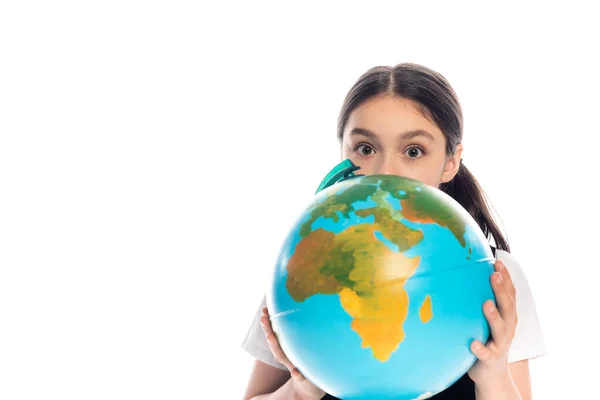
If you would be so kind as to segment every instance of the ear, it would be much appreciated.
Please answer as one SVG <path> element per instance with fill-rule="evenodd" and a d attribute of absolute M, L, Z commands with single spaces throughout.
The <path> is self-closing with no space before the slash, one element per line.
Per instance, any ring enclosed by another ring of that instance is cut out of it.
<path fill-rule="evenodd" d="M 443 173 L 440 180 L 442 184 L 451 181 L 457 174 L 460 167 L 460 162 L 461 160 L 463 147 L 460 142 L 457 146 L 455 151 L 453 155 L 447 158 Z"/>

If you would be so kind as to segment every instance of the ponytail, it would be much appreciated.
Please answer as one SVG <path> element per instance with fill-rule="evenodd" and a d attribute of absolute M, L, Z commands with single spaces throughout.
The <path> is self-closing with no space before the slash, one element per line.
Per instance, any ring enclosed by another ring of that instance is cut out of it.
<path fill-rule="evenodd" d="M 440 184 L 440 189 L 453 198 L 466 209 L 475 220 L 487 238 L 493 237 L 496 248 L 510 252 L 509 244 L 495 222 L 489 208 L 483 191 L 475 178 L 462 162 L 462 160 L 457 174 L 450 182 Z"/>

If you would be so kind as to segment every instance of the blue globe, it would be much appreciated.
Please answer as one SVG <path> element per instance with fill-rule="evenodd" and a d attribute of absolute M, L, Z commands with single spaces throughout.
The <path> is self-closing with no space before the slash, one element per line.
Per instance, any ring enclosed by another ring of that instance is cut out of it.
<path fill-rule="evenodd" d="M 267 293 L 267 302 L 274 331 L 284 351 L 294 365 L 313 383 L 328 393 L 342 399 L 425 399 L 444 390 L 466 373 L 476 360 L 469 347 L 472 340 L 477 339 L 485 343 L 489 335 L 489 327 L 482 311 L 483 304 L 487 299 L 495 300 L 490 281 L 495 261 L 487 240 L 475 221 L 456 201 L 441 191 L 416 180 L 389 175 L 355 176 L 351 175 L 319 191 L 289 232 L 278 257 Z"/>

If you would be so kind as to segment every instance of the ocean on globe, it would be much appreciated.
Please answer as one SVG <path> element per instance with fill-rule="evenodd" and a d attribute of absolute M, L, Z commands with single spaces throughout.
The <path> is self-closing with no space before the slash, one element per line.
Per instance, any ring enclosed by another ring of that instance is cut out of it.
<path fill-rule="evenodd" d="M 442 191 L 415 180 L 391 175 L 349 176 L 318 192 L 292 228 L 281 249 L 267 293 L 267 302 L 273 328 L 282 348 L 292 363 L 313 383 L 328 393 L 344 400 L 390 399 L 407 400 L 428 398 L 444 390 L 466 373 L 476 360 L 469 347 L 472 340 L 477 339 L 485 343 L 489 335 L 489 327 L 482 311 L 483 303 L 489 299 L 496 301 L 489 281 L 494 269 L 494 258 L 486 238 L 472 217 L 453 199 Z"/>

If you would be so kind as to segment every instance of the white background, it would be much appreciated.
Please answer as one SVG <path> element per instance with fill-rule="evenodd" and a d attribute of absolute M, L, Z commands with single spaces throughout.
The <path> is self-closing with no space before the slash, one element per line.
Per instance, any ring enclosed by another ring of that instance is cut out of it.
<path fill-rule="evenodd" d="M 370 1 L 361 4 L 314 2 L 246 2 L 203 5 L 193 1 L 4 2 L 0 6 L 0 399 L 241 399 L 252 361 L 239 347 L 262 295 L 282 239 L 326 173 L 340 160 L 335 135 L 337 114 L 347 90 L 367 67 L 410 61 L 423 64 L 445 74 L 458 93 L 465 112 L 465 160 L 491 198 L 532 287 L 545 334 L 548 355 L 531 363 L 535 399 L 589 397 L 596 389 L 599 353 L 593 321 L 597 314 L 598 279 L 596 186 L 598 165 L 599 63 L 595 59 L 599 34 L 594 13 L 574 0 L 556 5 L 499 2 L 495 8 L 449 2 L 408 4 Z"/>

